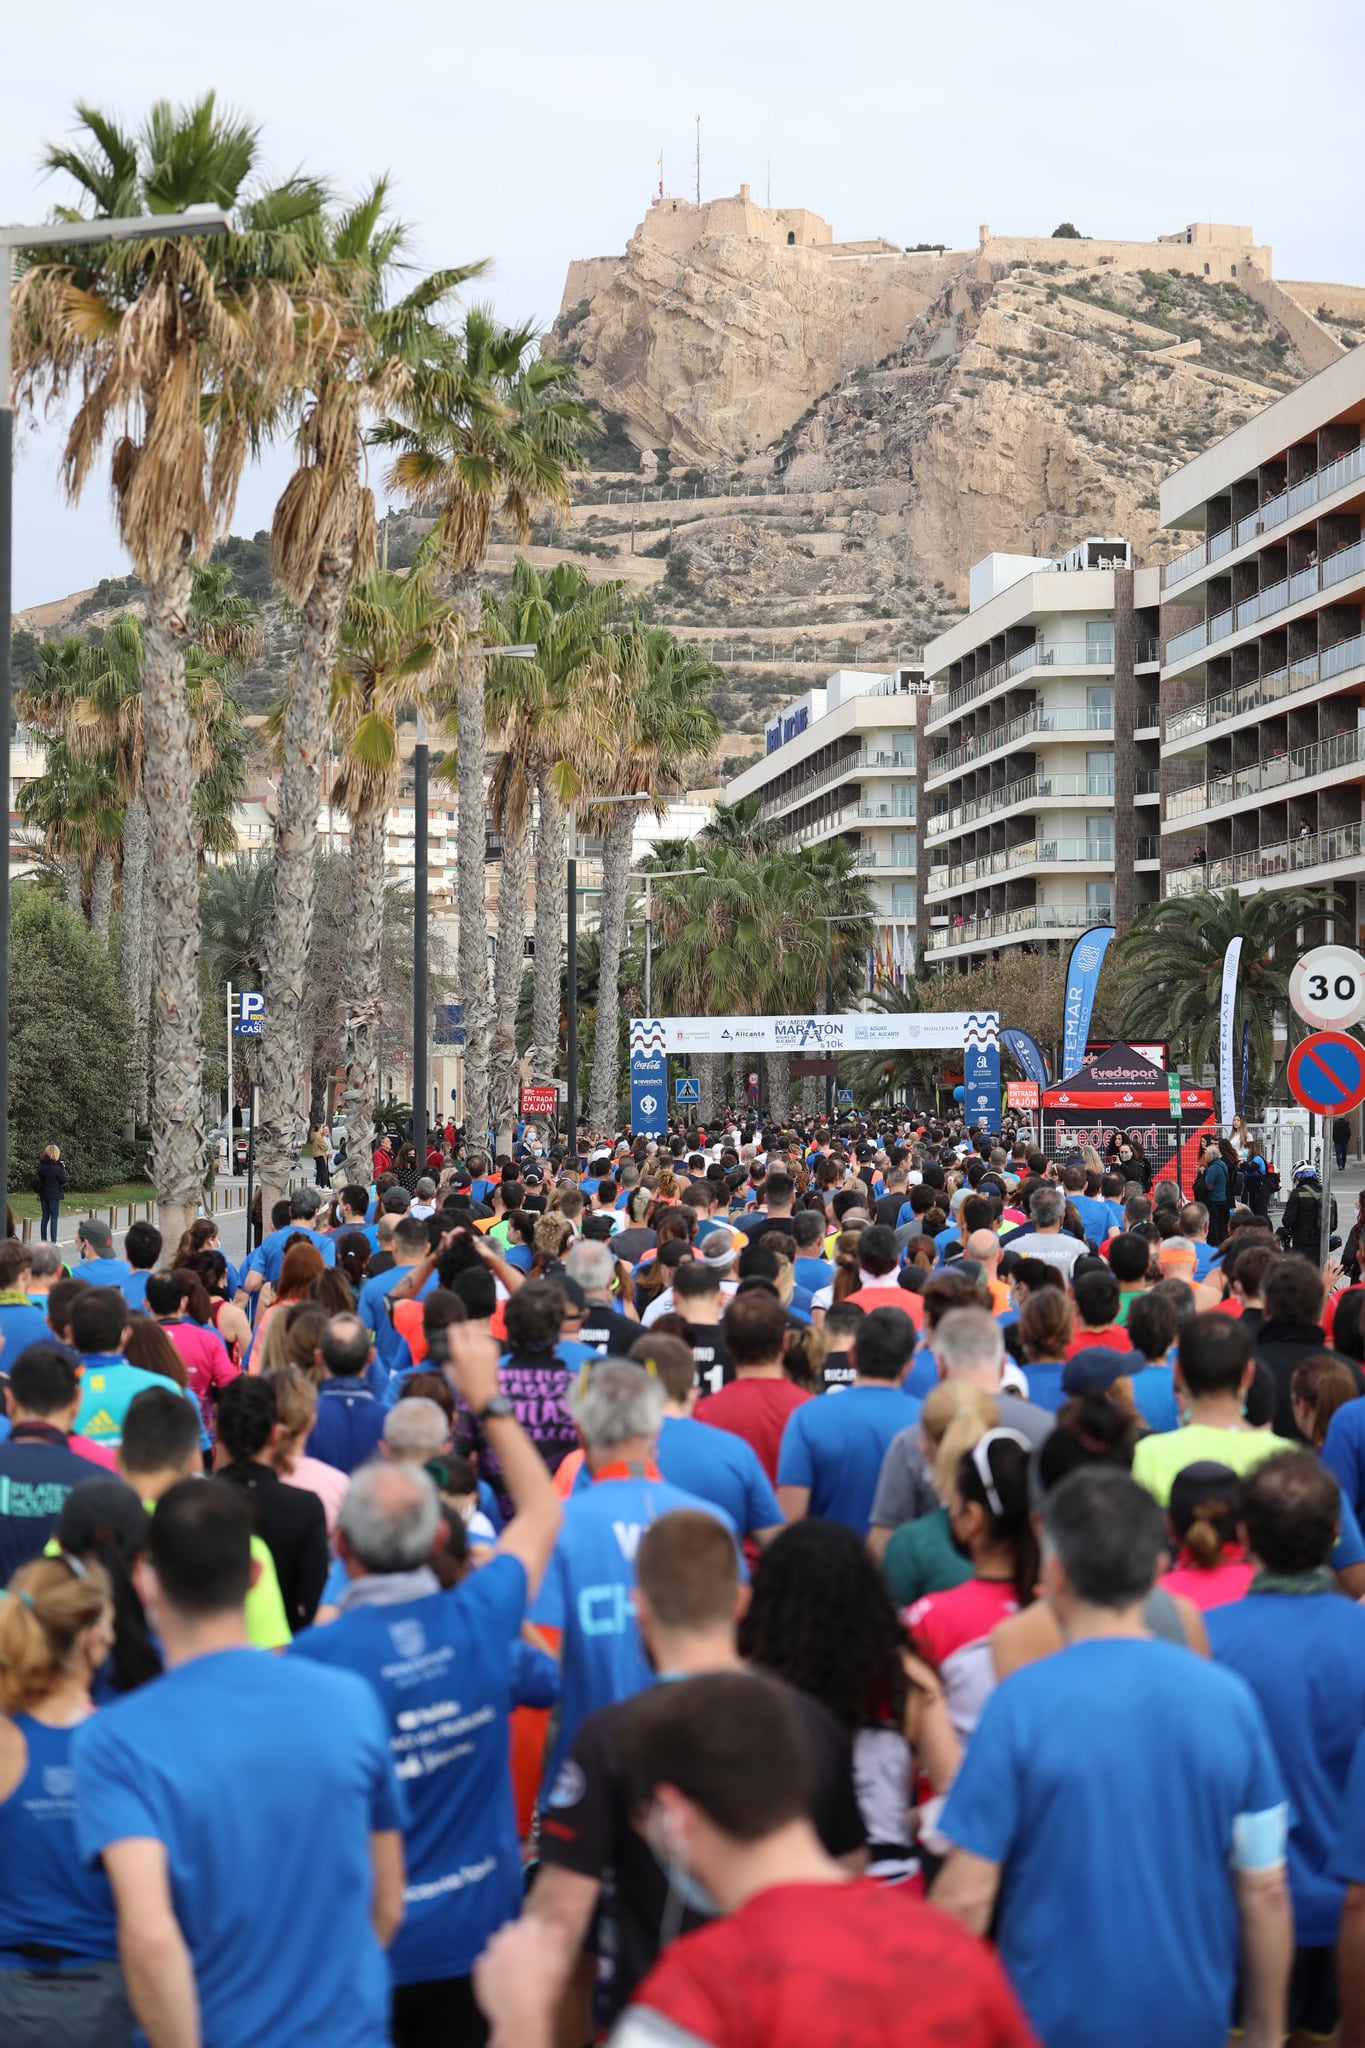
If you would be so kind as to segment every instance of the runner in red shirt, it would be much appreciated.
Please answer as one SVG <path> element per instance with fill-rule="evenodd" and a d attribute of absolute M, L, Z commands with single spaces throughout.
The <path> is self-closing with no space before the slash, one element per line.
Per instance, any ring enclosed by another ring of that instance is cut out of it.
<path fill-rule="evenodd" d="M 639 1697 L 621 1723 L 620 1750 L 634 1787 L 646 1838 L 679 1895 L 700 1888 L 729 1915 L 674 1942 L 647 1975 L 611 2037 L 613 2048 L 927 2048 L 1033 2048 L 1034 2038 L 992 1951 L 907 1894 L 851 1877 L 824 1852 L 806 1811 L 806 1756 L 793 1708 L 781 1688 L 758 1674 L 717 1673 L 659 1686 Z M 524 2048 L 551 2048 L 553 2004 L 567 1957 L 554 1928 L 525 1919 L 500 1931 L 476 1967 L 476 1991 L 498 2041 Z"/>
<path fill-rule="evenodd" d="M 721 1321 L 725 1344 L 737 1372 L 735 1381 L 696 1403 L 695 1418 L 740 1436 L 752 1446 L 772 1483 L 776 1483 L 779 1452 L 784 1429 L 791 1412 L 811 1397 L 787 1378 L 782 1364 L 788 1326 L 786 1314 L 775 1294 L 761 1288 L 737 1295 Z"/>

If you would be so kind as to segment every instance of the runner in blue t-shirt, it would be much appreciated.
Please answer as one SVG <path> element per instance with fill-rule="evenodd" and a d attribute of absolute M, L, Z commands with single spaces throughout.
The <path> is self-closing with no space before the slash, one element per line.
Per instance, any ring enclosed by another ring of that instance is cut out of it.
<path fill-rule="evenodd" d="M 384 1710 L 394 1767 L 407 1795 L 404 1922 L 391 1951 L 396 2033 L 404 2040 L 419 2022 L 448 2041 L 462 2040 L 476 2015 L 469 1974 L 490 1936 L 521 1907 L 522 1867 L 509 1768 L 508 1716 L 527 1597 L 538 1587 L 559 1528 L 561 1509 L 542 1459 L 513 1416 L 485 1412 L 497 1401 L 496 1344 L 481 1332 L 451 1330 L 451 1375 L 462 1399 L 497 1445 L 503 1477 L 517 1508 L 490 1562 L 444 1593 L 428 1563 L 439 1527 L 440 1501 L 427 1473 L 404 1463 L 376 1462 L 356 1475 L 341 1512 L 337 1542 L 348 1576 L 336 1621 L 297 1636 L 289 1654 L 357 1672 L 371 1684 Z"/>
<path fill-rule="evenodd" d="M 1249 1960 L 1241 1979 L 1242 2023 L 1250 2040 L 1279 2040 L 1292 1927 L 1284 1881 L 1287 1811 L 1283 1784 L 1260 1708 L 1242 1679 L 1144 1631 L 1143 1612 L 1166 1541 L 1159 1514 L 1125 1473 L 1092 1468 L 1075 1471 L 1049 1495 L 1045 1511 L 1044 1589 L 1068 1646 L 1014 1673 L 989 1696 L 939 1823 L 952 1848 L 932 1893 L 934 1902 L 983 1935 L 988 1925 L 1026 2013 L 1047 2048 L 1151 2042 L 1166 2048 L 1211 2048 L 1226 2037 L 1239 1985 L 1239 1952 Z"/>
<path fill-rule="evenodd" d="M 530 1619 L 561 1631 L 562 1699 L 557 1737 L 547 1764 L 545 1784 L 552 1784 L 583 1720 L 598 1708 L 644 1689 L 651 1676 L 640 1645 L 631 1599 L 636 1548 L 644 1528 L 672 1509 L 686 1507 L 716 1515 L 735 1534 L 731 1519 L 710 1503 L 665 1482 L 655 1458 L 665 1396 L 658 1380 L 636 1364 L 608 1359 L 598 1364 L 574 1409 L 593 1483 L 567 1501 L 563 1526 Z"/>
<path fill-rule="evenodd" d="M 1332 1870 L 1339 1821 L 1357 1744 L 1365 1734 L 1365 1611 L 1339 1593 L 1329 1564 L 1342 1505 L 1338 1482 L 1309 1451 L 1272 1457 L 1242 1479 L 1240 1512 L 1250 1553 L 1260 1568 L 1246 1596 L 1205 1614 L 1214 1658 L 1246 1679 L 1264 1713 L 1289 1798 L 1288 1868 L 1297 1950 L 1287 2032 L 1325 2038 L 1335 2033 L 1338 2016 L 1333 1958 L 1346 1887 Z"/>
<path fill-rule="evenodd" d="M 247 1648 L 242 1608 L 251 1576 L 251 1522 L 246 1504 L 228 1487 L 187 1479 L 164 1493 L 151 1520 L 149 1622 L 166 1655 L 167 1672 L 86 1721 L 72 1738 L 78 1848 L 88 1862 L 104 1861 L 119 1919 L 119 1949 L 134 2011 L 166 2039 L 194 2034 L 206 2043 L 289 2043 L 291 2048 L 383 2048 L 389 2039 L 389 1974 L 382 1950 L 401 1918 L 401 1801 L 378 1700 L 364 1679 Z"/>
<path fill-rule="evenodd" d="M 884 1456 L 892 1440 L 919 1418 L 922 1402 L 905 1392 L 901 1384 L 916 1341 L 916 1331 L 909 1317 L 894 1307 L 872 1309 L 857 1327 L 853 1347 L 856 1380 L 837 1392 L 793 1410 L 783 1432 L 778 1465 L 778 1497 L 788 1521 L 810 1518 L 841 1522 L 865 1540 Z"/>

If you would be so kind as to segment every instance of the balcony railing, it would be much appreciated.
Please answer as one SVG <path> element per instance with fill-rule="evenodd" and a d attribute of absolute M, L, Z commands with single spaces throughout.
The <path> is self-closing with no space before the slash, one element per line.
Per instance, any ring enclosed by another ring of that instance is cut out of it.
<path fill-rule="evenodd" d="M 1360 634 L 1216 695 L 1201 704 L 1167 716 L 1166 737 L 1168 743 L 1228 720 L 1266 707 L 1286 697 L 1324 681 L 1333 680 L 1350 669 L 1365 664 L 1365 634 Z"/>
<path fill-rule="evenodd" d="M 1198 863 L 1170 871 L 1165 878 L 1166 896 L 1190 895 L 1204 889 L 1217 890 L 1242 883 L 1273 878 L 1359 858 L 1362 850 L 1362 826 L 1358 822 L 1315 835 L 1310 834 L 1275 843 L 1210 862 Z"/>
<path fill-rule="evenodd" d="M 1075 864 L 1094 868 L 1112 866 L 1115 858 L 1113 842 L 1081 839 L 1033 840 L 984 856 L 974 861 L 931 869 L 927 892 L 932 895 L 998 875 L 1037 865 Z"/>
<path fill-rule="evenodd" d="M 1347 579 L 1365 570 L 1365 539 L 1344 546 L 1325 559 L 1273 584 L 1237 606 L 1222 612 L 1168 641 L 1167 665 L 1222 640 Z"/>
<path fill-rule="evenodd" d="M 927 837 L 937 837 L 1024 802 L 1072 798 L 1113 798 L 1115 791 L 1114 775 L 1062 774 L 1031 774 L 988 795 L 929 817 L 925 828 Z"/>
<path fill-rule="evenodd" d="M 1179 791 L 1167 798 L 1166 816 L 1168 820 L 1222 807 L 1237 800 L 1261 795 L 1365 761 L 1365 728 L 1352 728 L 1342 732 Z"/>
<path fill-rule="evenodd" d="M 928 950 L 937 951 L 967 944 L 996 941 L 1007 935 L 1086 928 L 1109 914 L 1105 907 L 1084 905 L 1034 905 L 1007 912 L 960 921 L 949 927 L 930 931 Z"/>
<path fill-rule="evenodd" d="M 1365 475 L 1365 443 L 1266 501 L 1243 518 L 1167 564 L 1163 572 L 1163 589 L 1169 589 L 1206 565 L 1253 540 L 1359 478 Z"/>
<path fill-rule="evenodd" d="M 1161 842 L 1159 836 L 1144 835 L 1138 837 L 1136 841 L 1135 860 L 1140 863 L 1144 861 L 1160 860 Z"/>
<path fill-rule="evenodd" d="M 1017 717 L 991 727 L 964 743 L 930 759 L 925 769 L 926 781 L 953 772 L 980 760 L 1002 746 L 1015 744 L 1032 734 L 1049 735 L 1101 731 L 1112 732 L 1114 725 L 1114 707 L 1045 709 L 1040 705 Z"/>
<path fill-rule="evenodd" d="M 917 849 L 912 845 L 903 855 L 899 851 L 858 848 L 855 865 L 861 869 L 892 868 L 914 870 L 917 866 Z"/>
<path fill-rule="evenodd" d="M 872 750 L 864 750 L 849 754 L 813 773 L 793 789 L 773 795 L 761 806 L 760 817 L 767 819 L 794 805 L 805 801 L 833 783 L 867 769 L 891 769 L 910 774 L 915 771 L 916 755 Z"/>
<path fill-rule="evenodd" d="M 1136 773 L 1134 781 L 1134 795 L 1140 797 L 1159 795 L 1161 784 L 1160 770 L 1141 770 Z"/>
<path fill-rule="evenodd" d="M 1004 683 L 1039 667 L 1092 666 L 1112 667 L 1115 661 L 1111 639 L 1101 644 L 1062 643 L 1047 645 L 1039 641 L 943 696 L 935 696 L 929 707 L 926 724 L 930 725 L 952 714 L 964 705 L 989 693 Z"/>

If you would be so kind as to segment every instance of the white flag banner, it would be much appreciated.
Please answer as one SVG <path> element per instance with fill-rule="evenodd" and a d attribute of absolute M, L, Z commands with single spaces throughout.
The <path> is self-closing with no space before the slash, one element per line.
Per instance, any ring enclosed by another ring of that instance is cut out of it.
<path fill-rule="evenodd" d="M 1219 1062 L 1219 1100 L 1221 1125 L 1225 1134 L 1230 1133 L 1236 1109 L 1234 1078 L 1234 1025 L 1238 971 L 1243 938 L 1236 936 L 1229 941 L 1223 964 L 1220 1007 Z"/>

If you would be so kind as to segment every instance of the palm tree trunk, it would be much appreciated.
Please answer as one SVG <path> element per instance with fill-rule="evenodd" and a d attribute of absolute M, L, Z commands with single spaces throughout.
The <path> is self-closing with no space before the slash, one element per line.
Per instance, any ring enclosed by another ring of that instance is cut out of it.
<path fill-rule="evenodd" d="M 134 1066 L 134 1110 L 136 1121 L 145 1123 L 148 1112 L 148 1003 L 150 986 L 146 971 L 148 933 L 146 920 L 148 827 L 145 799 L 140 790 L 129 799 L 124 815 L 120 939 L 120 960 L 125 999 L 130 1019 Z"/>
<path fill-rule="evenodd" d="M 92 930 L 107 949 L 109 942 L 114 881 L 114 864 L 112 852 L 101 846 L 95 854 L 92 878 Z"/>
<path fill-rule="evenodd" d="M 537 771 L 538 815 L 535 849 L 534 964 L 533 973 L 533 1040 L 530 1050 L 533 1081 L 547 1083 L 553 1079 L 559 1056 L 566 851 L 566 815 L 547 762 Z"/>
<path fill-rule="evenodd" d="M 67 908 L 77 917 L 84 921 L 83 882 L 82 864 L 79 856 L 69 852 L 63 860 L 64 889 Z"/>
<path fill-rule="evenodd" d="M 780 1124 L 787 1122 L 791 1115 L 790 1094 L 790 1053 L 772 1053 L 765 1056 L 767 1091 L 766 1111 L 772 1120 Z"/>
<path fill-rule="evenodd" d="M 823 1083 L 822 1077 L 817 1075 L 806 1075 L 802 1081 L 802 1113 L 805 1118 L 817 1117 L 823 1105 L 822 1093 Z"/>
<path fill-rule="evenodd" d="M 150 1122 L 151 1067 L 152 1057 L 152 985 L 155 909 L 150 871 L 151 862 L 149 857 L 143 868 L 141 898 L 142 902 L 141 919 L 143 938 L 139 968 L 138 1005 L 138 1047 L 141 1077 L 140 1101 L 143 1120 Z M 150 854 L 150 821 L 148 827 L 148 849 Z"/>
<path fill-rule="evenodd" d="M 373 1112 L 379 1090 L 379 1057 L 381 954 L 384 907 L 384 806 L 351 819 L 350 863 L 352 884 L 351 942 L 343 984 L 345 1085 L 343 1103 L 348 1169 L 353 1179 L 367 1180 L 373 1143 Z"/>
<path fill-rule="evenodd" d="M 157 851 L 149 870 L 153 923 L 153 995 L 156 1030 L 155 1094 L 152 1109 L 152 1170 L 158 1196 L 159 1226 L 168 1242 L 176 1242 L 198 1213 L 204 1166 L 202 1013 L 199 980 L 199 852 L 191 807 L 194 785 L 184 675 L 192 576 L 187 552 L 148 592 L 142 696 L 146 741 L 145 791 L 150 843 Z"/>
<path fill-rule="evenodd" d="M 634 819 L 628 806 L 613 807 L 603 838 L 602 881 L 599 939 L 599 983 L 588 1121 L 595 1134 L 614 1131 L 617 1122 L 620 1091 L 619 1046 L 619 980 L 627 901 L 629 860 Z"/>
<path fill-rule="evenodd" d="M 341 613 L 348 580 L 349 554 L 335 549 L 326 554 L 299 616 L 297 665 L 286 708 L 274 841 L 274 882 L 268 939 L 263 952 L 263 989 L 268 1027 L 259 1047 L 259 1125 L 255 1151 L 266 1213 L 283 1194 L 307 1126 L 299 1091 L 306 1058 L 301 1021 L 312 936 L 322 763 L 327 743 L 331 680 L 337 653 Z"/>
<path fill-rule="evenodd" d="M 692 1066 L 699 1082 L 699 1098 L 698 1117 L 700 1122 L 709 1123 L 717 1113 L 723 1096 L 723 1082 L 724 1060 L 722 1055 L 704 1054 L 695 1059 Z"/>
<path fill-rule="evenodd" d="M 531 869 L 531 824 L 528 811 L 517 817 L 505 816 L 502 825 L 502 853 L 494 975 L 494 1016 L 491 1055 L 490 1108 L 497 1152 L 510 1152 L 519 1102 L 520 1070 L 516 1039 L 516 1021 L 523 977 L 527 895 Z"/>
<path fill-rule="evenodd" d="M 457 791 L 459 952 L 458 956 L 459 992 L 463 1010 L 466 1132 L 472 1146 L 485 1148 L 489 1129 L 489 1074 L 491 1023 L 485 914 L 485 779 L 486 731 L 482 650 L 478 638 L 477 589 L 470 578 L 460 605 L 466 628 L 457 667 L 456 702 L 458 728 Z"/>

